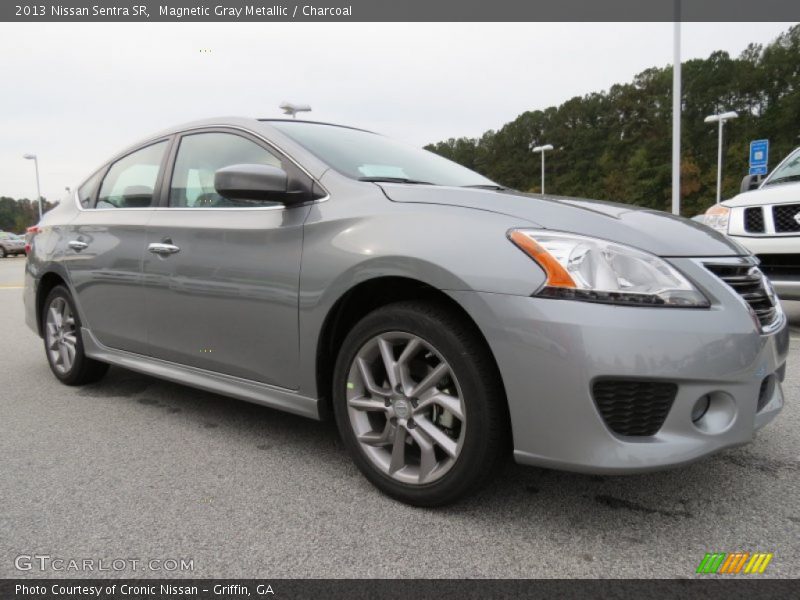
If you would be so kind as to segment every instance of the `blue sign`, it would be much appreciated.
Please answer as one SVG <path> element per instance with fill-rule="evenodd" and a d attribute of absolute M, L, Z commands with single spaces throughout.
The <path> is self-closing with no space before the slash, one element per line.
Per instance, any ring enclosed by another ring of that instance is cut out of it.
<path fill-rule="evenodd" d="M 750 148 L 749 163 L 751 174 L 766 174 L 767 164 L 768 164 L 769 142 L 768 140 L 755 140 L 750 142 Z M 763 169 L 763 172 L 753 173 L 753 169 Z"/>
<path fill-rule="evenodd" d="M 749 175 L 765 175 L 768 173 L 768 169 L 766 165 L 762 166 L 754 167 L 749 167 Z"/>

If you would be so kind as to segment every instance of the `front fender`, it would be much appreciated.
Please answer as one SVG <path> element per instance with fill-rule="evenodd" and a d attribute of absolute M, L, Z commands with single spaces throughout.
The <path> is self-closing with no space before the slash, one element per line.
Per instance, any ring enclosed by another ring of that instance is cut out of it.
<path fill-rule="evenodd" d="M 316 349 L 326 318 L 339 299 L 357 285 L 378 277 L 401 277 L 421 282 L 442 291 L 476 291 L 528 297 L 543 284 L 545 276 L 541 268 L 506 239 L 509 228 L 531 226 L 530 222 L 506 215 L 463 207 L 393 202 L 387 199 L 377 186 L 352 186 L 345 195 L 332 190 L 332 200 L 314 205 L 304 226 L 304 244 L 300 283 L 299 316 L 301 392 L 312 397 L 316 394 Z"/>

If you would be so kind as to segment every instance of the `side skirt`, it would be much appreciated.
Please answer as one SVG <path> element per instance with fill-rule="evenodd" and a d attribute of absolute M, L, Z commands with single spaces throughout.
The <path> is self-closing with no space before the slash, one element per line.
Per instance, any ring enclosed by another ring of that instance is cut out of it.
<path fill-rule="evenodd" d="M 304 396 L 290 390 L 175 363 L 107 347 L 100 343 L 88 328 L 83 327 L 81 331 L 85 354 L 94 359 L 166 380 L 211 392 L 262 405 L 317 420 L 320 419 L 317 399 Z"/>

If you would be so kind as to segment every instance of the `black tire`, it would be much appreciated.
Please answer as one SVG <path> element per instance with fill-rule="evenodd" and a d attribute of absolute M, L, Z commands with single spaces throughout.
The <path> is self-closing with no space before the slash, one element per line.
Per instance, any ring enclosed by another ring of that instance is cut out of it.
<path fill-rule="evenodd" d="M 332 395 L 335 418 L 340 435 L 353 460 L 368 480 L 389 496 L 411 505 L 429 507 L 446 505 L 474 492 L 487 483 L 497 470 L 498 463 L 506 456 L 508 435 L 508 412 L 502 382 L 492 355 L 472 323 L 448 307 L 435 302 L 404 301 L 382 307 L 366 315 L 347 335 L 340 349 L 335 366 Z M 367 456 L 353 429 L 348 411 L 347 390 L 350 369 L 359 351 L 376 336 L 391 331 L 405 332 L 421 338 L 432 346 L 449 365 L 460 386 L 466 414 L 467 424 L 460 452 L 449 470 L 438 479 L 429 483 L 404 483 L 380 470 Z"/>
<path fill-rule="evenodd" d="M 109 367 L 107 363 L 101 362 L 85 356 L 83 342 L 80 332 L 81 325 L 80 318 L 76 310 L 74 302 L 68 289 L 62 285 L 58 285 L 51 290 L 44 302 L 41 316 L 45 351 L 48 362 L 52 372 L 62 383 L 72 386 L 77 386 L 95 382 L 102 378 L 106 373 Z M 50 308 L 60 299 L 68 304 L 74 322 L 75 342 L 75 355 L 70 368 L 64 372 L 60 371 L 56 366 L 48 348 L 47 315 Z"/>
<path fill-rule="evenodd" d="M 7 253 L 4 247 L 2 246 L 0 246 L 0 258 L 5 258 L 7 255 Z"/>

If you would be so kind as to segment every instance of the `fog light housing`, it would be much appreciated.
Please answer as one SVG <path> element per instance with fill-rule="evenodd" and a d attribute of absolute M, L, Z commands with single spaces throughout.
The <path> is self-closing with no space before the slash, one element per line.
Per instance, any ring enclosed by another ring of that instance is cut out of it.
<path fill-rule="evenodd" d="M 694 405 L 691 416 L 694 427 L 703 433 L 712 435 L 724 432 L 731 426 L 735 419 L 737 412 L 736 403 L 731 395 L 722 391 L 714 391 L 700 397 Z"/>
<path fill-rule="evenodd" d="M 691 420 L 695 424 L 703 418 L 708 410 L 710 403 L 710 395 L 704 395 L 696 402 L 691 414 Z"/>

